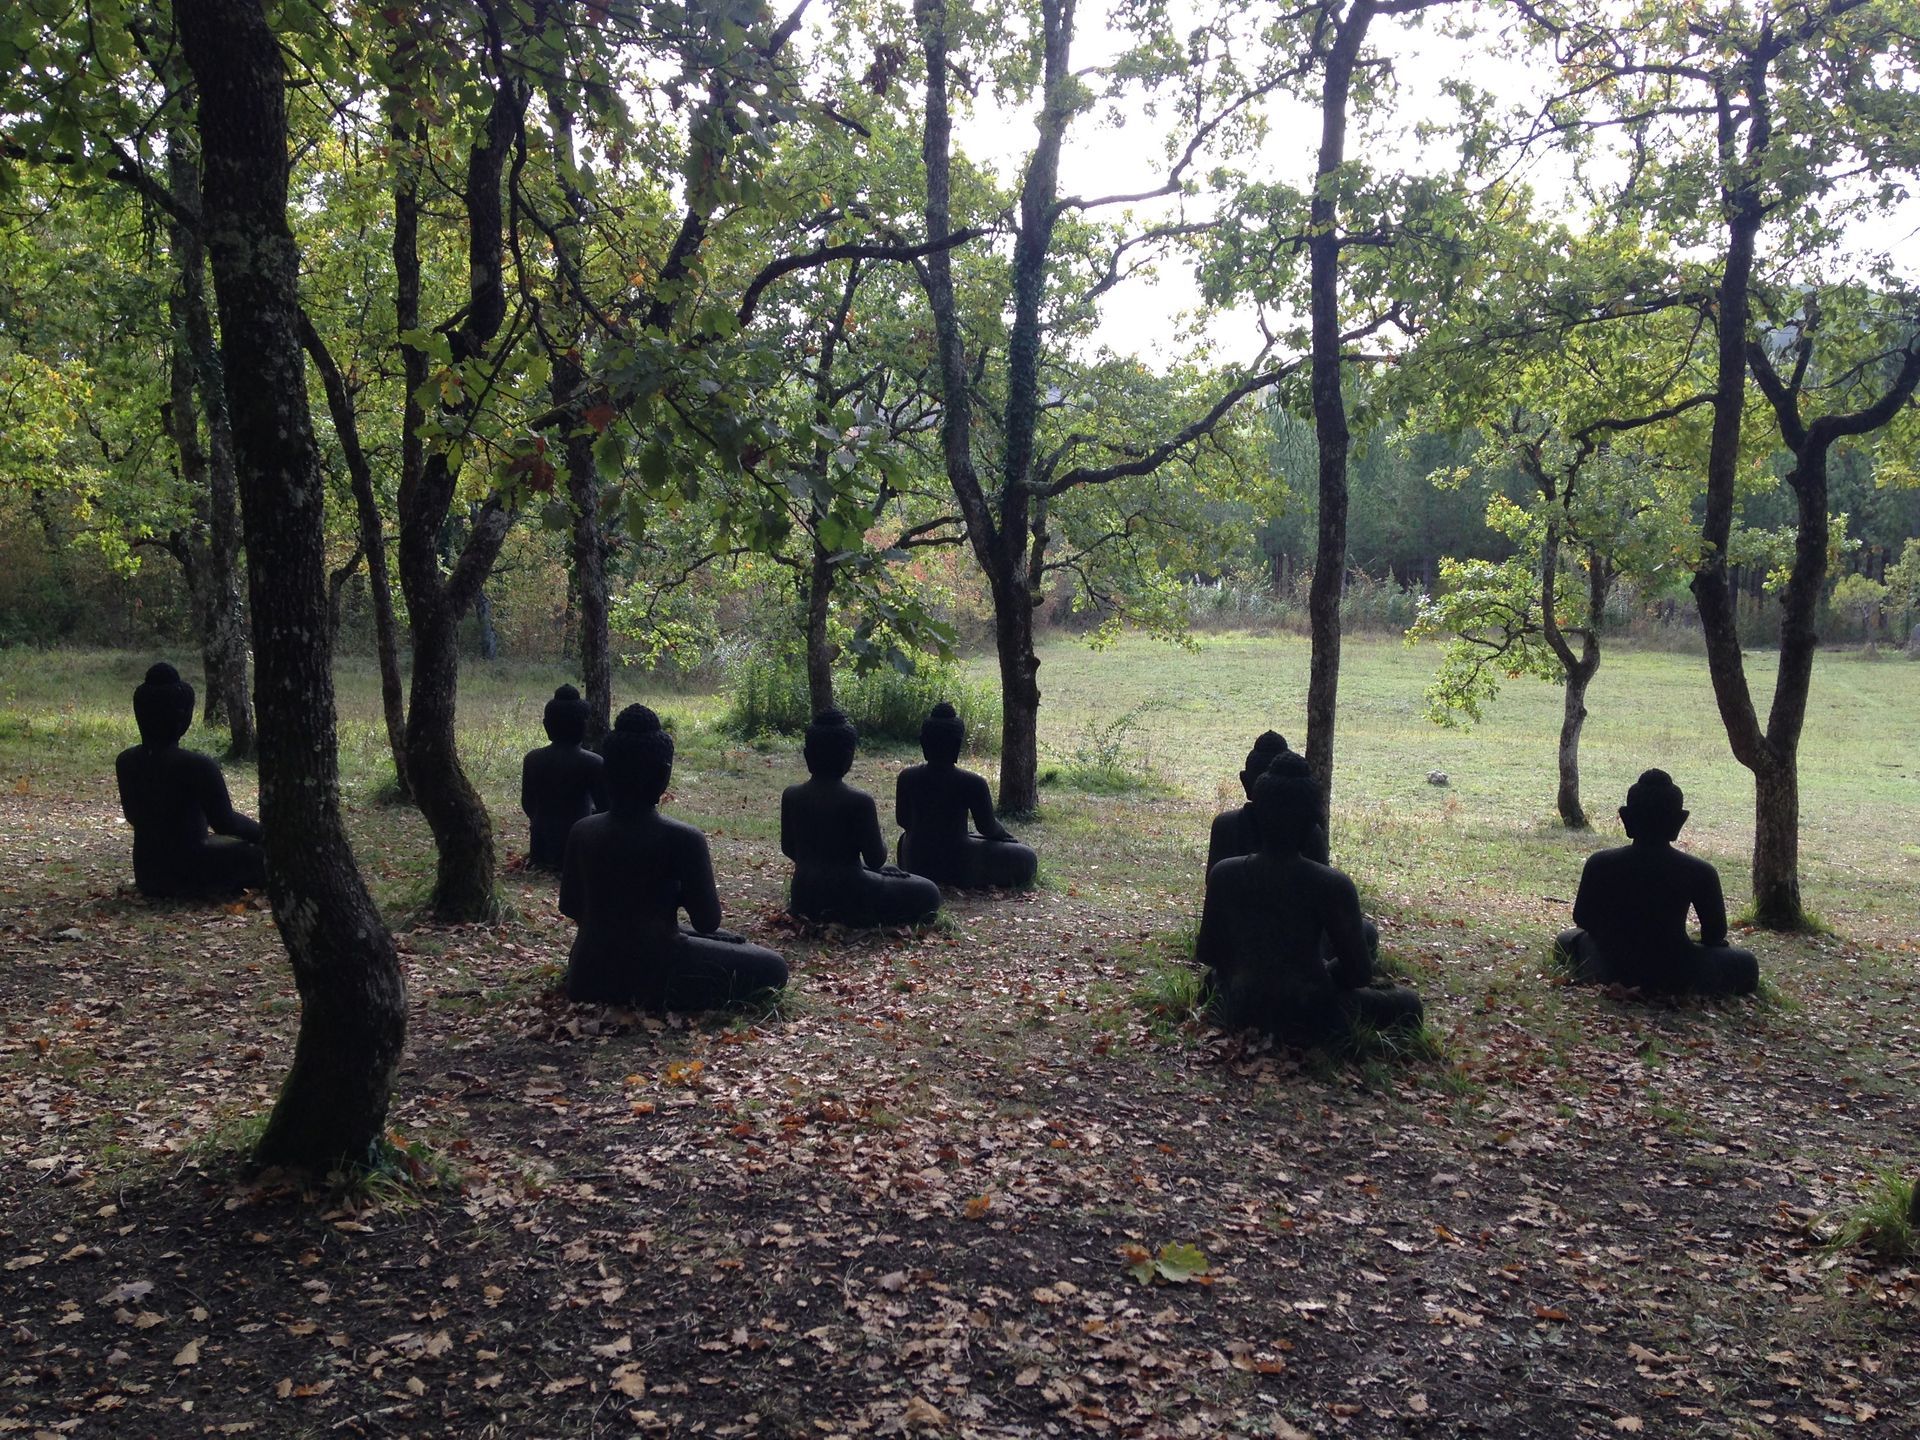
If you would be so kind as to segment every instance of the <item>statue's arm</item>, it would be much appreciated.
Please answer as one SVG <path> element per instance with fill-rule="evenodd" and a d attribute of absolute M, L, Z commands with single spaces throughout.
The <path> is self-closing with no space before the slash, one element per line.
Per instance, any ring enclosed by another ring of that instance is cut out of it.
<path fill-rule="evenodd" d="M 1728 925 L 1723 894 L 1717 872 L 1711 864 L 1701 860 L 1699 877 L 1692 902 L 1700 923 L 1700 943 L 1705 946 L 1715 947 L 1727 945 L 1728 940 Z"/>
<path fill-rule="evenodd" d="M 791 790 L 783 791 L 781 802 L 780 844 L 782 853 L 787 859 L 798 861 L 794 840 L 795 826 L 793 816 L 794 805 Z"/>
<path fill-rule="evenodd" d="M 722 913 L 709 850 L 705 837 L 699 831 L 690 831 L 681 849 L 680 877 L 681 901 L 695 930 L 703 934 L 710 934 L 719 928 Z"/>
<path fill-rule="evenodd" d="M 1371 963 L 1366 944 L 1363 918 L 1356 889 L 1350 878 L 1336 871 L 1329 889 L 1331 902 L 1323 923 L 1333 949 L 1333 981 L 1340 987 L 1353 990 L 1364 986 L 1372 979 Z"/>
<path fill-rule="evenodd" d="M 589 797 L 594 812 L 606 812 L 610 807 L 605 764 L 601 763 L 590 766 Z"/>
<path fill-rule="evenodd" d="M 858 829 L 861 836 L 861 853 L 864 862 L 869 869 L 880 870 L 886 865 L 887 847 L 879 826 L 877 815 L 877 807 L 871 796 L 861 795 L 859 801 L 861 814 L 858 823 Z"/>
<path fill-rule="evenodd" d="M 899 828 L 905 830 L 912 830 L 912 794 L 913 784 L 906 769 L 897 776 L 895 790 L 896 812 L 896 821 Z"/>
<path fill-rule="evenodd" d="M 220 768 L 208 758 L 201 769 L 201 806 L 213 832 L 257 844 L 264 838 L 262 828 L 257 821 L 234 810 Z"/>
<path fill-rule="evenodd" d="M 558 908 L 563 915 L 577 922 L 582 920 L 585 907 L 584 852 L 578 835 L 570 831 L 566 841 L 558 901 Z"/>
<path fill-rule="evenodd" d="M 1206 888 L 1201 922 L 1196 942 L 1196 959 L 1203 968 L 1224 972 L 1226 959 L 1220 909 L 1222 886 L 1213 882 L 1210 878 Z"/>
<path fill-rule="evenodd" d="M 983 838 L 998 841 L 1010 841 L 1014 838 L 997 819 L 990 790 L 984 778 L 974 774 L 970 780 L 968 788 L 971 814 L 974 826 Z"/>
<path fill-rule="evenodd" d="M 1593 858 L 1589 857 L 1584 867 L 1574 903 L 1572 918 L 1576 926 L 1591 931 L 1595 928 L 1601 906 L 1598 902 L 1594 880 Z"/>
<path fill-rule="evenodd" d="M 523 814 L 532 817 L 534 810 L 532 786 L 531 766 L 532 754 L 523 757 L 521 780 L 520 803 Z"/>

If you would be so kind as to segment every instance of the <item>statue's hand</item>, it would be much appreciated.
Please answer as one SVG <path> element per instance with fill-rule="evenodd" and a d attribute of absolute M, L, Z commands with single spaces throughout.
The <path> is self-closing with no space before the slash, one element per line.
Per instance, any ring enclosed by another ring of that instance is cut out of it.
<path fill-rule="evenodd" d="M 708 933 L 704 938 L 712 939 L 731 944 L 741 944 L 746 943 L 746 937 L 740 933 L 725 929 L 717 929 Z"/>
<path fill-rule="evenodd" d="M 896 865 L 888 864 L 882 866 L 878 873 L 891 878 L 905 878 L 909 876 L 910 872 Z"/>

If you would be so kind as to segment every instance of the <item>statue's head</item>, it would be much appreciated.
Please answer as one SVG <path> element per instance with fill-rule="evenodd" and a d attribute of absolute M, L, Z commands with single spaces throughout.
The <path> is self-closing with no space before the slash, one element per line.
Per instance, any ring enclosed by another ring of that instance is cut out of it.
<path fill-rule="evenodd" d="M 1669 774 L 1659 769 L 1650 769 L 1643 772 L 1629 789 L 1626 802 L 1617 812 L 1630 839 L 1669 843 L 1675 839 L 1689 817 L 1682 792 Z"/>
<path fill-rule="evenodd" d="M 191 725 L 195 703 L 195 692 L 191 684 L 183 680 L 171 664 L 160 662 L 150 667 L 143 681 L 133 692 L 133 710 L 143 744 L 153 746 L 177 743 Z"/>
<path fill-rule="evenodd" d="M 943 701 L 936 704 L 929 713 L 920 730 L 920 742 L 923 755 L 928 762 L 938 764 L 952 764 L 957 761 L 965 740 L 965 727 L 951 703 Z"/>
<path fill-rule="evenodd" d="M 1286 739 L 1276 731 L 1268 730 L 1257 738 L 1248 754 L 1240 779 L 1247 797 L 1251 802 L 1255 784 L 1280 754 L 1291 754 Z"/>
<path fill-rule="evenodd" d="M 815 778 L 840 779 L 849 771 L 858 743 L 858 731 L 849 718 L 837 708 L 820 711 L 804 731 L 803 754 L 808 770 Z"/>
<path fill-rule="evenodd" d="M 545 731 L 550 741 L 560 744 L 578 744 L 584 741 L 589 718 L 589 707 L 573 685 L 561 685 L 544 707 L 543 720 Z"/>
<path fill-rule="evenodd" d="M 1290 750 L 1279 752 L 1265 773 L 1258 776 L 1251 787 L 1253 813 L 1263 844 L 1298 850 L 1306 848 L 1319 819 L 1319 790 L 1304 759 Z"/>
<path fill-rule="evenodd" d="M 604 749 L 605 775 L 613 810 L 630 811 L 657 804 L 670 782 L 674 753 L 674 741 L 662 726 L 657 714 L 644 705 L 637 704 L 626 707 L 618 716 Z"/>

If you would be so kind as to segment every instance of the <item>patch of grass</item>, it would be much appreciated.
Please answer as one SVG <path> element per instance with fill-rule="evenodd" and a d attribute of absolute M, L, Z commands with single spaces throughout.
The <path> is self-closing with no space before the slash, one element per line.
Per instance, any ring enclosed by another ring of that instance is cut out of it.
<path fill-rule="evenodd" d="M 1147 944 L 1144 967 L 1140 970 L 1128 995 L 1129 1006 L 1147 1018 L 1151 1033 L 1164 1044 L 1175 1039 L 1181 1031 L 1203 1018 L 1208 999 L 1203 974 L 1193 961 L 1197 924 L 1189 923 Z"/>
<path fill-rule="evenodd" d="M 1914 1178 L 1891 1170 L 1880 1171 L 1870 1196 L 1839 1220 L 1827 1243 L 1833 1249 L 1861 1249 L 1884 1261 L 1908 1260 L 1920 1255 L 1920 1189 Z"/>
<path fill-rule="evenodd" d="M 376 1205 L 383 1209 L 406 1209 L 423 1203 L 429 1195 L 457 1193 L 463 1184 L 459 1170 L 443 1152 L 419 1136 L 408 1137 L 392 1129 L 372 1143 L 367 1163 L 341 1176 L 341 1199 Z"/>

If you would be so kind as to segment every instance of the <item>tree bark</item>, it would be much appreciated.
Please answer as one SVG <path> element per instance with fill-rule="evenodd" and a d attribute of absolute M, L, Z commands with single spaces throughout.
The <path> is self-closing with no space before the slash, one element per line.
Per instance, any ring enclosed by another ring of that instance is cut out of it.
<path fill-rule="evenodd" d="M 806 669 L 811 712 L 817 714 L 834 705 L 833 649 L 829 633 L 829 619 L 835 575 L 830 553 L 816 535 L 811 544 L 811 559 L 807 577 L 804 629 Z"/>
<path fill-rule="evenodd" d="M 201 637 L 205 678 L 204 721 L 229 728 L 229 757 L 248 758 L 256 751 L 253 714 L 249 692 L 246 623 L 238 585 L 239 535 L 236 465 L 224 378 L 205 290 L 205 249 L 198 233 L 176 221 L 169 226 L 169 241 L 175 259 L 176 285 L 172 304 L 176 342 L 175 368 L 187 368 L 193 385 L 187 392 L 175 379 L 174 406 L 177 442 L 191 428 L 200 465 L 195 507 L 202 518 L 194 583 L 199 587 Z M 185 211 L 198 214 L 202 206 L 199 164 L 184 135 L 169 133 L 167 148 L 169 190 Z M 206 419 L 206 445 L 199 445 L 197 411 Z"/>
<path fill-rule="evenodd" d="M 356 508 L 361 547 L 367 564 L 370 595 L 373 608 L 384 721 L 395 770 L 395 791 L 401 800 L 412 800 L 406 760 L 404 691 L 399 659 L 397 629 L 383 523 L 370 465 L 359 437 L 354 400 L 342 373 L 308 317 L 302 316 L 302 342 L 322 379 L 335 429 L 347 462 Z"/>
<path fill-rule="evenodd" d="M 279 48 L 259 0 L 176 0 L 174 12 L 198 94 L 198 128 L 205 168 L 204 221 L 221 321 L 221 357 L 227 377 L 258 671 L 260 800 L 272 910 L 289 955 L 303 1008 L 292 1066 L 256 1152 L 257 1162 L 323 1172 L 341 1163 L 363 1163 L 382 1131 L 405 1036 L 405 995 L 396 951 L 355 865 L 339 805 L 336 721 L 326 613 L 324 538 L 325 483 L 308 411 L 299 333 L 298 252 L 286 219 L 289 170 L 284 79 Z"/>
<path fill-rule="evenodd" d="M 418 803 L 434 835 L 439 860 L 429 908 L 437 919 L 454 923 L 489 920 L 497 913 L 491 816 L 461 765 L 455 732 L 458 672 L 457 626 L 478 596 L 512 519 L 496 497 L 480 507 L 450 573 L 442 574 L 438 544 L 459 477 L 446 449 L 425 454 L 418 430 L 424 417 L 417 398 L 427 376 L 426 355 L 416 347 L 402 344 L 406 395 L 399 509 L 398 559 L 413 639 L 413 670 L 407 724 L 408 772 Z M 499 76 L 486 127 L 469 150 L 463 197 L 468 229 L 468 303 L 450 337 L 454 359 L 462 362 L 482 356 L 505 320 L 502 173 L 527 96 L 515 81 Z M 414 174 L 404 161 L 395 194 L 396 323 L 402 333 L 420 328 L 419 202 Z M 411 148 L 416 137 L 402 132 L 401 143 Z"/>
<path fill-rule="evenodd" d="M 1311 399 L 1318 452 L 1318 506 L 1316 556 L 1308 603 L 1311 639 L 1306 758 L 1329 813 L 1333 785 L 1342 631 L 1340 609 L 1347 563 L 1349 429 L 1343 389 L 1339 285 L 1338 174 L 1343 164 L 1353 69 L 1375 11 L 1374 0 L 1355 0 L 1338 22 L 1327 58 L 1321 98 L 1322 133 L 1318 155 L 1308 243 L 1311 323 Z"/>
<path fill-rule="evenodd" d="M 585 417 L 591 393 L 580 353 L 585 324 L 578 297 L 561 305 L 564 337 L 547 347 L 552 366 L 551 396 L 568 410 L 564 451 L 572 510 L 570 599 L 584 690 L 589 711 L 588 740 L 597 740 L 611 728 L 611 670 L 610 601 L 607 562 L 611 547 L 601 520 L 601 483 L 594 455 L 594 434 Z M 549 89 L 546 96 L 555 171 L 568 204 L 569 217 L 550 229 L 565 289 L 580 282 L 581 264 L 578 229 L 587 219 L 588 207 L 567 176 L 577 162 L 572 114 L 558 89 Z"/>

